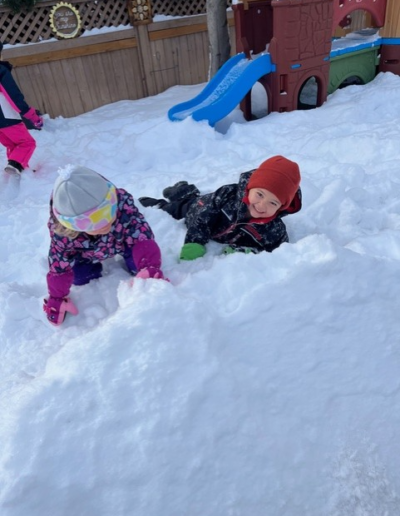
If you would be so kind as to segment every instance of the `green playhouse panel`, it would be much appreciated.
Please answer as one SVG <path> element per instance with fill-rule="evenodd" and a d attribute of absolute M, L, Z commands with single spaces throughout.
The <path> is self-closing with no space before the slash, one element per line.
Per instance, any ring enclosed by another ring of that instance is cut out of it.
<path fill-rule="evenodd" d="M 328 91 L 329 95 L 339 88 L 342 83 L 351 77 L 358 77 L 363 85 L 371 81 L 376 77 L 377 67 L 379 64 L 379 47 L 373 47 L 360 50 L 350 54 L 346 53 L 332 58 L 330 64 Z"/>

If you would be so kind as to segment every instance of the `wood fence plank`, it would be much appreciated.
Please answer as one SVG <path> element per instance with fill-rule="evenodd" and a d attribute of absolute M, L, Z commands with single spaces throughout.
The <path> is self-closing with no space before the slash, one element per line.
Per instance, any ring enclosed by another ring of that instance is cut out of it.
<path fill-rule="evenodd" d="M 122 51 L 107 54 L 106 67 L 109 71 L 109 77 L 112 84 L 111 91 L 113 102 L 123 99 L 128 99 L 129 96 L 126 79 L 124 72 L 124 63 L 122 57 Z"/>
<path fill-rule="evenodd" d="M 128 94 L 127 98 L 133 100 L 139 99 L 145 97 L 147 94 L 145 83 L 145 79 L 144 75 L 141 70 L 139 55 L 137 51 L 123 51 L 123 70 L 125 78 Z"/>
<path fill-rule="evenodd" d="M 62 50 L 45 52 L 40 54 L 16 57 L 10 57 L 10 61 L 17 66 L 25 66 L 45 62 L 51 62 L 58 61 L 62 59 L 72 59 L 72 58 L 106 53 L 128 48 L 135 48 L 137 45 L 136 40 L 129 39 L 127 40 L 112 42 L 98 43 L 93 45 Z"/>
<path fill-rule="evenodd" d="M 116 102 L 122 98 L 126 98 L 127 93 L 126 86 L 122 83 L 126 82 L 124 76 L 121 82 L 121 72 L 123 72 L 119 64 L 118 58 L 120 57 L 120 52 L 107 53 L 104 62 L 104 67 L 108 76 L 109 90 L 110 94 L 111 102 Z"/>
<path fill-rule="evenodd" d="M 141 25 L 137 27 L 138 39 L 140 47 L 140 51 L 139 55 L 141 67 L 144 73 L 146 79 L 145 84 L 146 95 L 155 95 L 158 91 L 156 85 L 153 69 L 153 56 L 152 49 L 150 44 L 148 31 L 146 26 Z"/>
<path fill-rule="evenodd" d="M 92 95 L 95 108 L 110 103 L 110 96 L 107 82 L 109 78 L 105 76 L 105 72 L 102 66 L 103 65 L 103 61 L 102 57 L 96 54 L 85 58 L 85 70 L 88 82 L 93 88 L 93 95 Z"/>
<path fill-rule="evenodd" d="M 71 68 L 75 77 L 73 84 L 75 87 L 74 91 L 76 95 L 79 95 L 82 105 L 82 110 L 79 114 L 93 110 L 97 106 L 93 99 L 92 88 L 87 79 L 85 71 L 85 65 L 84 58 L 76 58 L 73 62 L 69 61 L 65 61 L 65 65 Z M 73 66 L 70 65 L 73 63 Z"/>
<path fill-rule="evenodd" d="M 68 117 L 72 117 L 74 112 L 81 108 L 80 98 L 76 95 L 70 94 L 71 86 L 68 81 L 68 77 L 65 76 L 62 61 L 53 62 L 50 68 L 53 79 L 53 83 L 57 92 L 63 107 L 63 116 Z M 50 93 L 48 88 L 48 94 Z"/>
<path fill-rule="evenodd" d="M 207 77 L 208 70 L 208 66 L 204 66 L 208 63 L 208 37 L 204 34 L 196 34 L 192 39 L 195 45 L 195 55 L 201 56 L 196 62 L 192 72 L 192 79 L 191 84 L 197 84 L 205 82 Z"/>
<path fill-rule="evenodd" d="M 72 66 L 66 61 L 63 60 L 59 61 L 61 69 L 61 73 L 64 81 L 68 89 L 70 96 L 70 106 L 65 106 L 65 110 L 62 116 L 69 117 L 73 117 L 75 112 L 79 112 L 83 113 L 87 110 L 82 93 L 82 86 L 80 77 L 76 74 L 76 66 Z M 76 65 L 79 60 L 75 60 L 75 65 Z"/>
<path fill-rule="evenodd" d="M 203 24 L 198 24 L 190 26 L 185 26 L 181 27 L 162 30 L 158 30 L 154 32 L 149 32 L 150 41 L 155 41 L 159 40 L 173 38 L 193 34 L 200 32 L 207 32 L 207 27 L 206 23 L 201 23 Z"/>
<path fill-rule="evenodd" d="M 52 82 L 46 73 L 50 73 L 50 70 L 43 70 L 42 67 L 36 66 L 32 66 L 23 69 L 24 74 L 22 80 L 21 78 L 23 91 L 25 92 L 25 84 L 29 84 L 30 86 L 27 96 L 28 103 L 32 105 L 43 113 L 45 114 L 50 112 L 61 109 L 61 104 L 58 102 L 59 96 L 58 92 L 52 95 L 48 95 L 48 88 L 52 86 Z M 30 91 L 34 95 L 31 101 Z"/>
<path fill-rule="evenodd" d="M 53 82 L 53 75 L 49 66 L 45 64 L 43 65 L 36 65 L 26 68 L 27 73 L 30 78 L 33 88 L 36 92 L 36 96 L 41 96 L 40 102 L 36 103 L 35 107 L 39 109 L 42 113 L 62 113 L 62 103 L 59 98 L 59 94 Z"/>
<path fill-rule="evenodd" d="M 154 62 L 154 68 L 153 68 L 156 81 L 159 91 L 164 91 L 179 81 L 179 76 L 177 72 L 177 67 L 174 61 L 174 57 L 172 53 L 170 40 L 160 40 L 152 43 L 152 46 L 156 60 Z"/>
<path fill-rule="evenodd" d="M 181 84 L 192 84 L 193 69 L 197 67 L 197 59 L 190 62 L 195 54 L 191 46 L 191 42 L 192 38 L 185 37 L 180 39 L 176 38 L 170 39 L 171 45 L 174 45 L 175 53 L 177 57 L 176 64 L 177 68 L 179 72 L 178 81 Z"/>
<path fill-rule="evenodd" d="M 167 82 L 165 80 L 163 72 L 163 67 L 166 65 L 162 63 L 163 47 L 161 39 L 160 41 L 156 41 L 151 43 L 152 57 L 152 69 L 151 71 L 156 91 L 163 91 L 168 88 Z"/>
<path fill-rule="evenodd" d="M 203 40 L 203 59 L 201 64 L 204 70 L 204 76 L 203 74 L 204 79 L 200 82 L 205 82 L 208 80 L 210 64 L 209 53 L 209 47 L 208 36 L 206 36 Z"/>
<path fill-rule="evenodd" d="M 400 6 L 397 0 L 388 0 L 388 4 L 386 13 L 385 24 L 384 28 L 380 32 L 383 37 L 396 38 L 400 37 Z"/>
<path fill-rule="evenodd" d="M 171 25 L 163 25 L 162 22 L 156 24 L 154 23 L 149 26 L 149 40 L 154 41 L 160 39 L 172 38 L 202 32 L 207 32 L 207 25 L 206 16 L 204 15 L 196 17 L 196 23 L 186 23 L 179 25 L 175 22 L 169 24 Z M 232 13 L 228 13 L 228 26 L 230 27 L 234 26 L 234 19 Z"/>
<path fill-rule="evenodd" d="M 89 94 L 91 99 L 90 101 L 92 106 L 91 109 L 92 110 L 99 106 L 98 100 L 100 97 L 100 90 L 99 85 L 97 80 L 92 81 L 96 77 L 95 68 L 93 64 L 92 56 L 84 56 L 81 58 L 84 75 L 85 81 L 88 87 L 88 96 Z"/>
<path fill-rule="evenodd" d="M 57 88 L 57 84 L 54 82 L 53 69 L 48 63 L 44 63 L 39 66 L 26 67 L 35 74 L 35 80 L 42 90 L 43 99 L 42 103 L 45 109 L 44 113 L 54 113 L 63 114 L 64 112 L 63 100 Z"/>
<path fill-rule="evenodd" d="M 148 25 L 149 32 L 152 32 L 166 29 L 177 28 L 183 26 L 188 26 L 193 25 L 202 24 L 206 23 L 206 14 L 199 14 L 201 15 L 196 15 L 188 17 L 183 18 L 174 18 L 167 20 L 155 22 Z"/>
<path fill-rule="evenodd" d="M 99 106 L 107 104 L 113 101 L 113 93 L 112 93 L 114 78 L 110 72 L 105 65 L 105 61 L 102 55 L 96 54 L 93 58 L 95 63 L 97 79 L 100 76 L 101 93 Z"/>

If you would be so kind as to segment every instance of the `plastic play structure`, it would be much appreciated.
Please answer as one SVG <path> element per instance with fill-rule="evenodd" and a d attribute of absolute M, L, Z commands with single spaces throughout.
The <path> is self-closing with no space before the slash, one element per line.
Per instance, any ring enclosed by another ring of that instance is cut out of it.
<path fill-rule="evenodd" d="M 303 108 L 300 98 L 303 88 L 312 79 L 317 87 L 315 107 L 321 106 L 330 93 L 352 81 L 363 85 L 373 79 L 379 71 L 389 71 L 400 76 L 400 0 L 238 0 L 233 6 L 236 34 L 236 48 L 238 53 L 226 62 L 198 96 L 189 101 L 172 107 L 168 113 L 170 120 L 182 120 L 190 115 L 195 120 L 207 120 L 212 126 L 227 115 L 239 104 L 247 121 L 252 119 L 251 100 L 251 90 L 257 81 L 264 87 L 268 101 L 268 113 L 290 111 Z M 345 37 L 334 37 L 337 29 L 348 25 L 352 12 L 363 9 L 370 17 L 373 27 L 349 34 Z"/>
<path fill-rule="evenodd" d="M 270 54 L 266 53 L 254 59 L 248 59 L 244 53 L 240 53 L 230 59 L 226 62 L 198 96 L 191 100 L 177 105 L 169 110 L 169 116 L 171 120 L 183 119 L 190 115 L 196 120 L 200 120 L 207 119 L 212 126 L 225 116 L 237 106 L 256 82 L 265 75 L 275 70 L 275 66 L 271 62 L 271 58 Z"/>

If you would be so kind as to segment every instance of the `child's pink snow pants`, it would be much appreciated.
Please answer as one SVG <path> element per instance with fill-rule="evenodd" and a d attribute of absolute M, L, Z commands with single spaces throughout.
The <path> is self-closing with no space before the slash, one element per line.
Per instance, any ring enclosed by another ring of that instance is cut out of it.
<path fill-rule="evenodd" d="M 0 129 L 0 143 L 6 147 L 7 155 L 7 160 L 13 160 L 21 164 L 24 168 L 28 167 L 29 161 L 36 147 L 36 142 L 22 122 L 12 126 L 6 127 Z"/>

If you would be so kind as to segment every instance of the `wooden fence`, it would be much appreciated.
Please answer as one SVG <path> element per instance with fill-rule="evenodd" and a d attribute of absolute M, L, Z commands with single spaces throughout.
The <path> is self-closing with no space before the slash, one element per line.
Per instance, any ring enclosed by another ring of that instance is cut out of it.
<path fill-rule="evenodd" d="M 385 26 L 381 33 L 382 37 L 389 38 L 400 38 L 400 4 L 399 0 L 387 0 L 386 17 Z"/>
<path fill-rule="evenodd" d="M 5 28 L 1 40 L 7 44 L 2 56 L 14 65 L 13 74 L 25 95 L 27 102 L 51 116 L 72 117 L 110 103 L 122 100 L 134 100 L 160 93 L 172 86 L 203 83 L 208 79 L 209 56 L 206 14 L 196 14 L 138 26 L 131 26 L 126 0 L 72 0 L 68 2 L 78 9 L 83 23 L 83 33 L 76 38 L 56 40 L 48 19 L 51 9 L 55 4 L 54 0 L 39 2 L 31 13 L 12 15 L 9 10 L 0 7 L 0 22 Z M 176 1 L 153 0 L 152 9 L 153 15 L 166 14 L 161 7 L 166 5 L 177 13 L 205 10 L 205 0 L 197 2 L 184 0 Z M 233 13 L 229 13 L 232 35 L 231 40 L 234 48 Z M 103 26 L 109 29 L 96 34 Z M 182 11 L 185 4 L 190 11 Z"/>

